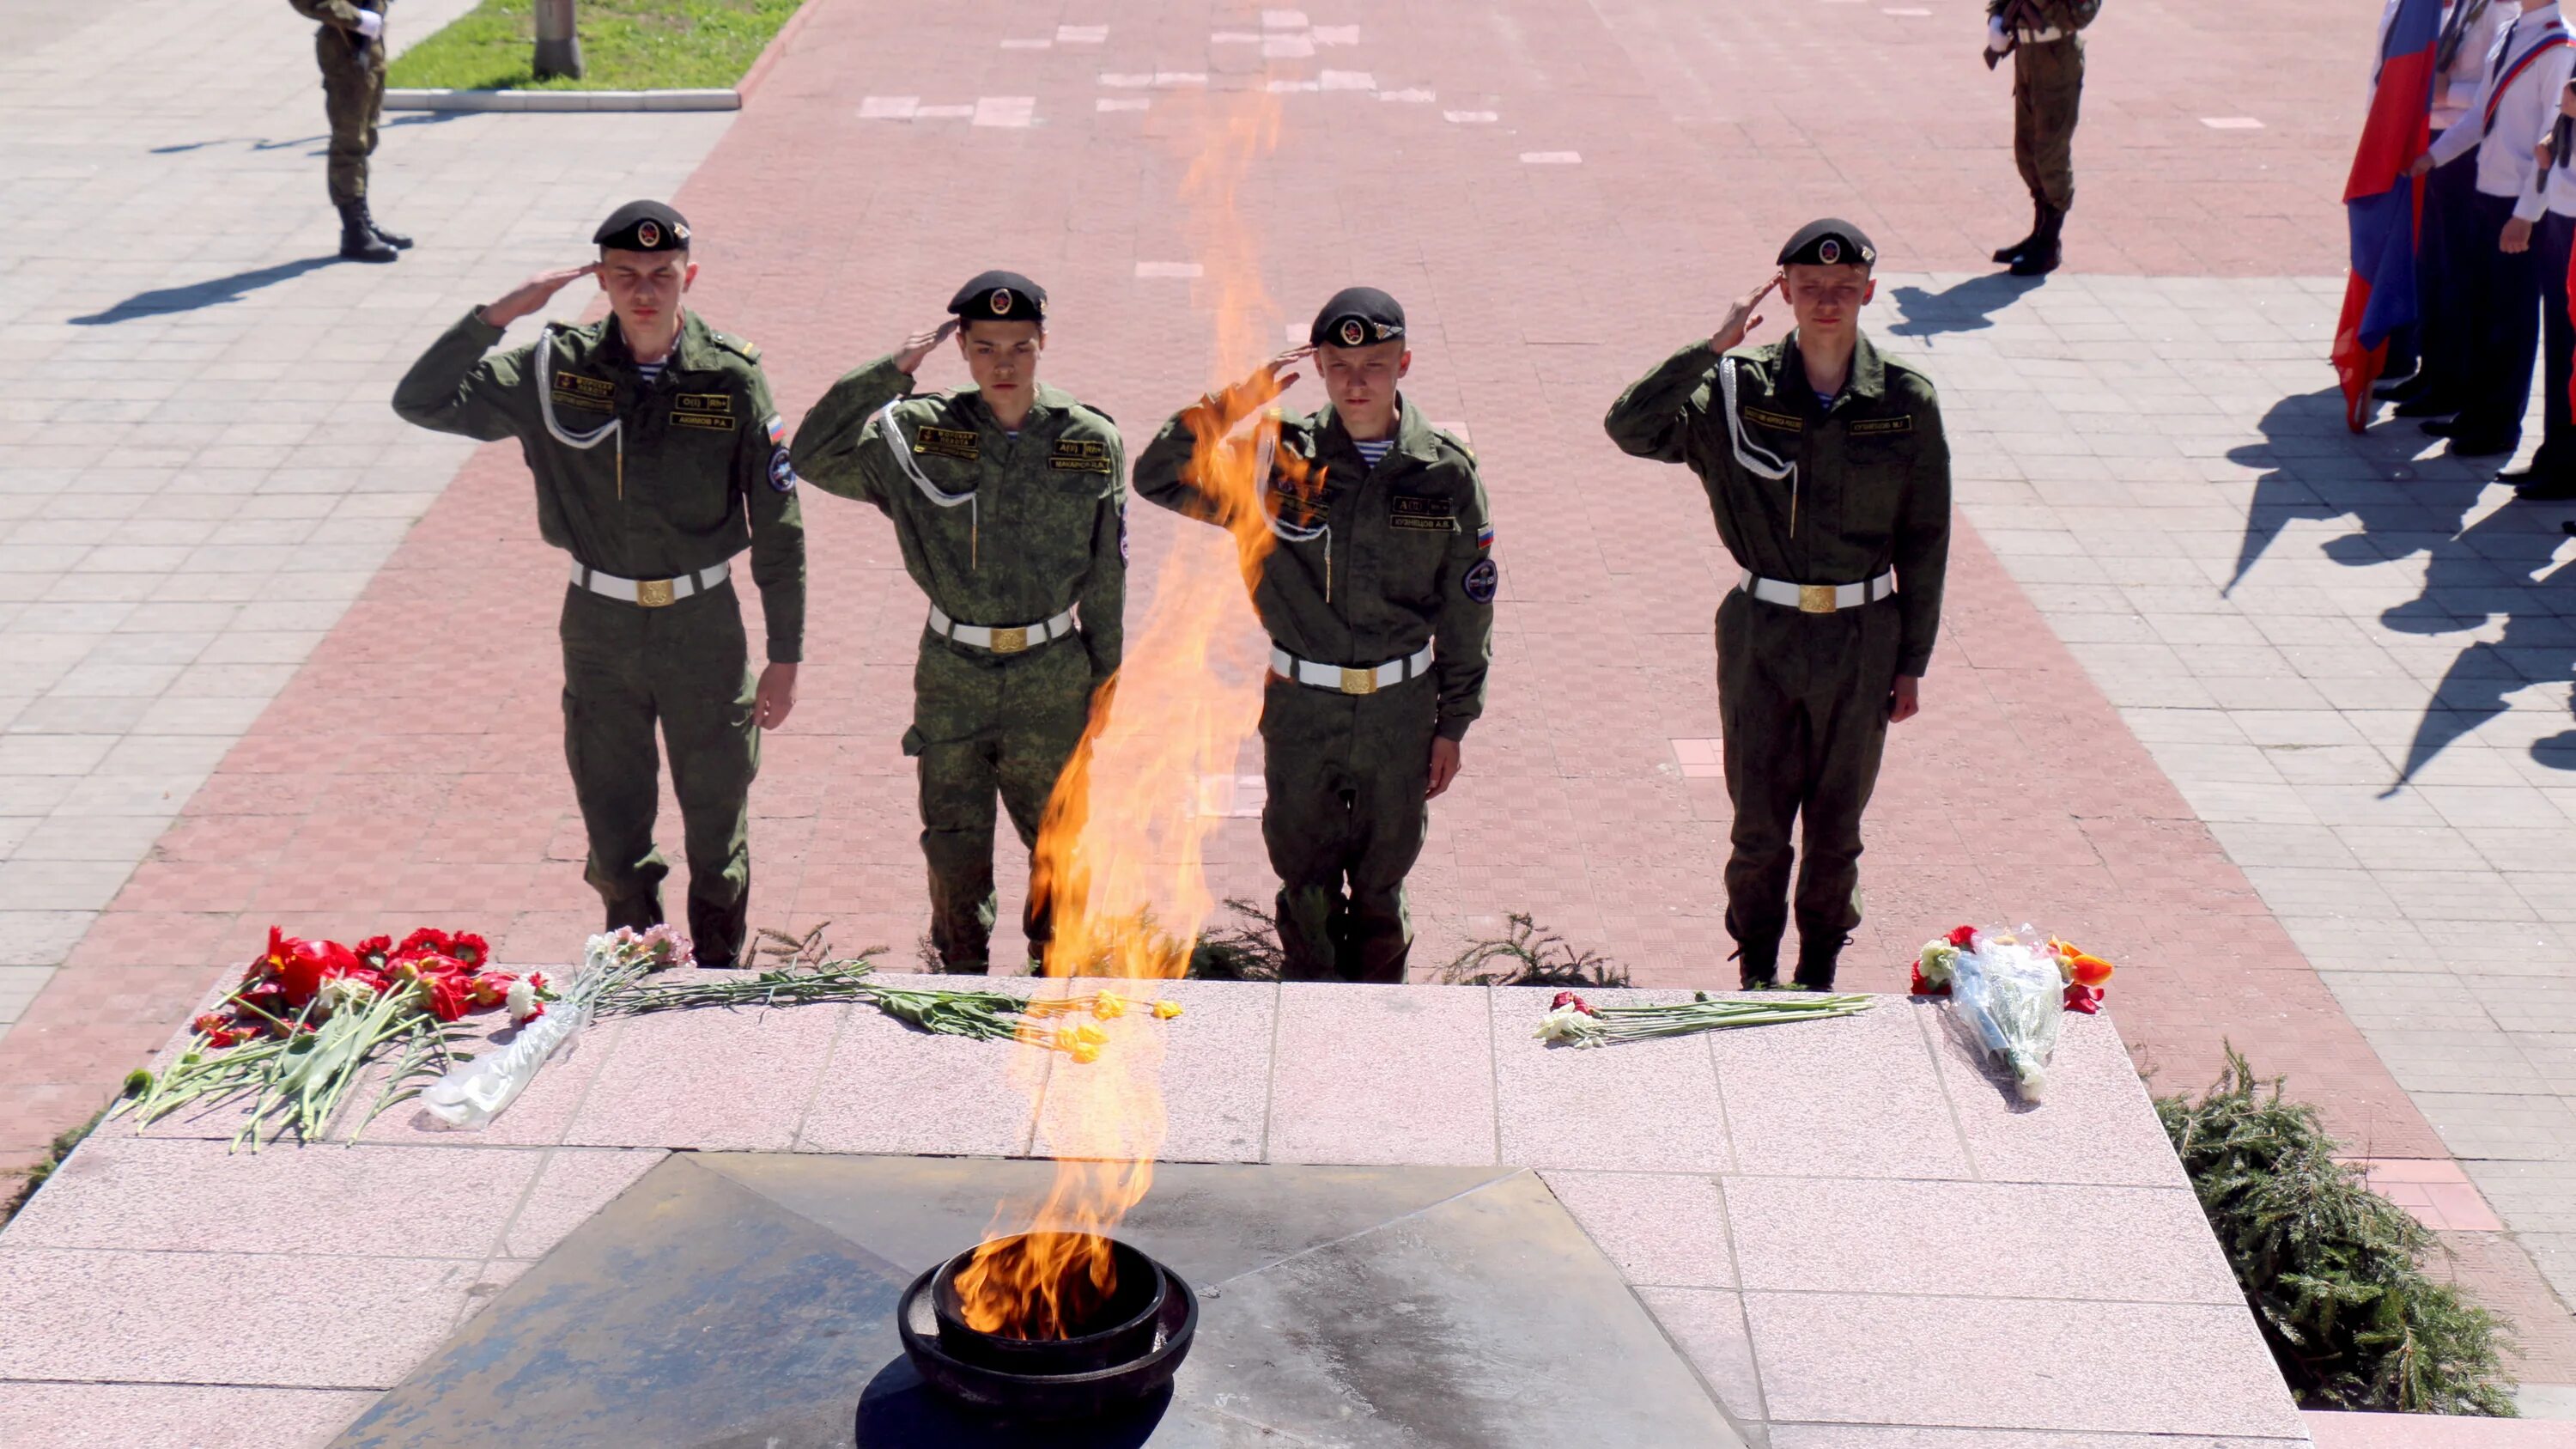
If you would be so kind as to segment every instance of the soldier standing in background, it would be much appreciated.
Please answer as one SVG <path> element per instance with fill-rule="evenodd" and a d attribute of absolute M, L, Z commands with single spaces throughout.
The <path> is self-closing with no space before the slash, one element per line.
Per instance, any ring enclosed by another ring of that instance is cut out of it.
<path fill-rule="evenodd" d="M 1271 462 L 1255 483 L 1275 543 L 1261 561 L 1252 601 L 1273 646 L 1260 726 L 1265 752 L 1264 842 L 1281 883 L 1275 914 L 1288 979 L 1402 982 L 1413 936 L 1404 884 L 1428 834 L 1429 800 L 1447 790 L 1461 768 L 1461 740 L 1484 706 L 1498 575 L 1487 499 L 1468 447 L 1429 424 L 1397 387 L 1411 361 L 1402 307 L 1376 288 L 1349 288 L 1330 299 L 1311 325 L 1309 345 L 1279 356 L 1244 382 L 1191 405 L 1169 421 L 1137 463 L 1136 490 L 1151 502 L 1204 520 L 1223 521 L 1238 501 L 1218 498 L 1195 475 L 1202 448 L 1248 448 Z M 1263 416 L 1250 438 L 1232 436 L 1297 379 L 1288 366 L 1312 358 L 1330 401 L 1312 417 Z"/>
<path fill-rule="evenodd" d="M 1733 307 L 1715 334 L 1676 353 L 1617 399 L 1605 425 L 1625 453 L 1688 466 L 1703 481 L 1724 547 L 1741 574 L 1719 605 L 1716 626 L 1723 765 L 1733 814 L 1726 911 L 1746 990 L 1772 987 L 1789 913 L 1792 822 L 1802 823 L 1794 907 L 1800 935 L 1796 985 L 1830 991 L 1840 951 L 1860 917 L 1861 820 L 1879 771 L 1888 726 L 1919 712 L 1919 685 L 1933 650 L 1945 584 L 1951 496 L 1948 453 L 1935 388 L 1919 371 L 1882 355 L 1859 330 L 1859 314 L 1874 292 L 1872 243 L 1850 223 L 1826 218 L 1803 228 L 1779 254 L 1780 275 Z M 1780 342 L 1742 349 L 1762 298 L 1777 287 L 1794 311 L 1798 327 Z"/>
<path fill-rule="evenodd" d="M 2070 147 L 2078 119 L 2084 74 L 2084 48 L 2079 33 L 2097 17 L 2102 0 L 1989 0 L 1985 59 L 1990 70 L 2008 53 L 2014 57 L 2015 161 L 2035 204 L 2032 234 L 1994 253 L 1993 259 L 2016 276 L 2043 276 L 2057 269 L 2062 259 L 2061 234 L 2075 194 Z"/>
<path fill-rule="evenodd" d="M 415 425 L 487 441 L 516 437 L 534 474 L 540 535 L 573 558 L 559 626 L 564 660 L 565 750 L 590 847 L 585 875 L 606 904 L 606 928 L 647 928 L 663 921 L 660 884 L 668 869 L 653 840 L 658 801 L 657 721 L 682 815 L 689 872 L 688 924 L 699 966 L 738 965 L 748 940 L 748 792 L 757 771 L 761 730 L 783 724 L 793 706 L 805 615 L 805 549 L 794 475 L 756 346 L 712 330 L 681 302 L 696 273 L 686 221 L 666 204 L 642 200 L 617 209 L 595 233 L 597 263 L 538 275 L 494 303 L 472 310 L 427 350 L 395 389 L 394 410 Z M 611 300 L 611 316 L 584 326 L 548 322 L 530 345 L 493 352 L 509 322 L 535 313 L 564 285 L 595 275 Z M 729 561 L 747 547 L 765 618 L 768 665 L 754 683 Z"/>
<path fill-rule="evenodd" d="M 385 10 L 392 0 L 289 0 L 299 13 L 318 22 L 316 46 L 331 136 L 328 152 L 327 185 L 343 226 L 339 254 L 344 259 L 381 263 L 395 261 L 399 250 L 411 248 L 412 238 L 386 229 L 374 220 L 369 209 L 369 161 L 379 136 L 387 59 L 383 38 Z"/>
<path fill-rule="evenodd" d="M 973 278 L 948 304 L 954 319 L 836 382 L 797 428 L 791 458 L 797 471 L 828 492 L 874 504 L 891 519 L 906 568 L 931 603 L 915 671 L 915 714 L 902 748 L 917 760 L 923 850 L 928 868 L 933 948 L 947 972 L 988 972 L 990 934 L 997 917 L 993 867 L 997 795 L 1024 847 L 1034 849 L 1051 798 L 1081 743 L 1096 699 L 1122 661 L 1125 587 L 1125 461 L 1121 437 L 1109 416 L 1036 379 L 1045 339 L 1045 290 L 1016 272 L 992 271 Z M 937 394 L 913 395 L 913 374 L 953 331 L 975 385 Z M 1053 938 L 1055 882 L 1039 877 L 1035 865 L 1022 923 L 1035 971 Z"/>

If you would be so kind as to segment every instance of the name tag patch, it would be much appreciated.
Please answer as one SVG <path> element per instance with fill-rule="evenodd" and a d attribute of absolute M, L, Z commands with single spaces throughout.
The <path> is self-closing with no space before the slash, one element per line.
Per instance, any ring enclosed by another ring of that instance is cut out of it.
<path fill-rule="evenodd" d="M 729 394 L 679 394 L 674 397 L 670 420 L 674 425 L 712 430 L 733 431 L 736 427 L 736 420 L 732 415 L 733 399 Z"/>
<path fill-rule="evenodd" d="M 917 454 L 945 457 L 966 461 L 980 461 L 980 435 L 973 430 L 923 427 L 915 432 L 913 451 Z"/>
<path fill-rule="evenodd" d="M 613 411 L 614 384 L 608 380 L 590 377 L 565 369 L 559 369 L 554 375 L 551 392 L 552 401 L 557 404 L 604 412 Z"/>
<path fill-rule="evenodd" d="M 1054 442 L 1049 460 L 1051 470 L 1091 472 L 1105 475 L 1112 471 L 1109 446 L 1105 440 L 1085 439 L 1059 439 Z"/>
<path fill-rule="evenodd" d="M 1400 530 L 1456 532 L 1457 528 L 1455 500 L 1450 498 L 1398 494 L 1390 499 L 1390 526 Z"/>
<path fill-rule="evenodd" d="M 1849 424 L 1849 432 L 1854 436 L 1873 436 L 1910 433 L 1913 428 L 1913 419 L 1911 415 L 1888 418 L 1855 420 Z"/>
<path fill-rule="evenodd" d="M 1741 411 L 1746 421 L 1789 432 L 1803 432 L 1803 420 L 1796 416 L 1774 412 L 1747 405 Z"/>

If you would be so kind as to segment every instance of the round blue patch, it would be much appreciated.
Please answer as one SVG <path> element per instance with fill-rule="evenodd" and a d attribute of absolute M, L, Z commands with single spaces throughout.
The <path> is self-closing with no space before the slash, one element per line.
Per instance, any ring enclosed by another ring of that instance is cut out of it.
<path fill-rule="evenodd" d="M 1461 589 L 1469 599 L 1480 604 L 1490 604 L 1498 593 L 1499 569 L 1491 558 L 1479 559 L 1461 578 Z"/>
<path fill-rule="evenodd" d="M 793 491 L 798 481 L 788 448 L 776 447 L 769 468 L 769 481 L 774 490 L 784 493 Z"/>

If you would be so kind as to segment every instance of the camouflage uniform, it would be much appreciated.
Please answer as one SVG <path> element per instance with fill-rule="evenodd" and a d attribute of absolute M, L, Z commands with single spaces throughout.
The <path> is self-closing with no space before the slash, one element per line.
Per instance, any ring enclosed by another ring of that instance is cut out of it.
<path fill-rule="evenodd" d="M 2036 207 L 2061 219 L 2071 208 L 2075 188 L 2071 162 L 2071 142 L 2078 120 L 2084 73 L 2084 43 L 2079 33 L 2098 15 L 2102 0 L 1989 0 L 1989 17 L 2004 18 L 2008 8 L 2019 6 L 2020 16 L 2006 20 L 2007 27 L 2030 27 L 2014 31 L 2015 160 Z M 2059 39 L 2037 40 L 2035 35 L 2054 30 Z"/>
<path fill-rule="evenodd" d="M 329 193 L 334 205 L 358 204 L 367 197 L 368 161 L 377 145 L 388 57 L 382 38 L 367 38 L 358 30 L 361 10 L 383 14 L 387 0 L 289 0 L 297 12 L 320 23 L 315 38 L 330 130 L 327 175 Z"/>
<path fill-rule="evenodd" d="M 1280 459 L 1267 486 L 1276 542 L 1262 563 L 1252 602 L 1274 645 L 1297 661 L 1344 668 L 1340 691 L 1270 676 L 1260 726 L 1265 748 L 1264 841 L 1282 885 L 1276 905 L 1279 934 L 1293 979 L 1402 980 L 1413 934 L 1403 885 L 1427 834 L 1429 752 L 1434 736 L 1459 740 L 1482 711 L 1490 660 L 1495 582 L 1489 508 L 1472 453 L 1403 401 L 1394 448 L 1372 469 L 1329 407 L 1309 417 L 1264 416 Z M 1190 474 L 1196 437 L 1227 437 L 1243 419 L 1226 397 L 1207 398 L 1169 420 L 1137 464 L 1136 491 L 1150 501 L 1202 519 L 1220 512 Z M 1427 674 L 1383 684 L 1361 670 L 1413 658 L 1434 650 Z"/>
<path fill-rule="evenodd" d="M 630 597 L 606 597 L 581 581 L 567 588 L 561 618 L 566 754 L 590 843 L 586 877 L 605 901 L 609 927 L 661 921 L 660 883 L 668 869 L 653 840 L 658 794 L 654 725 L 659 722 L 682 815 L 690 877 L 688 924 L 702 964 L 732 963 L 745 947 L 748 894 L 747 799 L 760 754 L 754 688 L 740 612 L 730 580 L 704 576 L 748 547 L 765 617 L 768 659 L 799 661 L 805 612 L 804 539 L 795 483 L 756 346 L 712 331 L 689 312 L 659 379 L 644 381 L 613 317 L 580 327 L 549 322 L 535 343 L 491 353 L 503 334 L 473 311 L 450 329 L 414 365 L 395 391 L 394 409 L 416 425 L 488 441 L 517 437 L 535 478 L 540 534 L 586 570 L 636 583 Z"/>
<path fill-rule="evenodd" d="M 924 629 L 915 670 L 915 715 L 902 746 L 917 762 L 934 947 L 948 971 L 985 971 L 996 907 L 993 871 L 997 795 L 1024 847 L 1033 848 L 1051 795 L 1082 740 L 1094 694 L 1120 665 L 1125 593 L 1125 450 L 1112 419 L 1055 388 L 1040 386 L 1016 437 L 1005 434 L 975 388 L 911 396 L 910 379 L 889 356 L 845 376 L 812 408 L 796 432 L 792 455 L 797 472 L 828 492 L 874 504 L 890 518 L 908 571 L 937 611 L 955 624 L 996 635 L 986 648 Z M 1022 922 L 1034 958 L 1052 941 L 1052 902 L 1043 883 L 1034 881 Z M 1044 624 L 1078 608 L 1077 644 L 1048 637 Z"/>
<path fill-rule="evenodd" d="M 1830 984 L 1834 953 L 1859 920 L 1860 821 L 1878 775 L 1895 677 L 1923 675 L 1933 650 L 1945 578 L 1950 506 L 1948 455 L 1934 386 L 1921 374 L 1859 339 L 1846 386 L 1827 407 L 1809 385 L 1794 338 L 1719 355 L 1703 343 L 1684 348 L 1622 394 L 1605 421 L 1610 437 L 1628 454 L 1688 465 L 1701 479 L 1732 563 L 1755 576 L 1800 585 L 1848 585 L 1894 571 L 1900 590 L 1873 602 L 1815 612 L 1756 599 L 1740 586 L 1728 589 L 1715 618 L 1724 769 L 1733 814 L 1726 922 L 1746 961 L 1748 980 L 1768 980 L 1786 927 L 1793 819 L 1805 817 L 1796 895 L 1803 983 Z M 1722 366 L 1734 373 L 1730 408 Z"/>

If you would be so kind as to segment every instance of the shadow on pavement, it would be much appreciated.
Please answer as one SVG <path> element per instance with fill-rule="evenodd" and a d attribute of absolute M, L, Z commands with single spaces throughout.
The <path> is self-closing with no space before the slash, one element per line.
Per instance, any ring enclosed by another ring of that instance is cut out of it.
<path fill-rule="evenodd" d="M 2576 676 L 2576 620 L 2568 612 L 2576 582 L 2576 563 L 2554 563 L 2557 548 L 2576 525 L 2561 523 L 2556 507 L 2509 503 L 2433 551 L 2422 596 L 2383 615 L 2391 627 L 2429 633 L 2476 629 L 2500 614 L 2504 622 L 2499 638 L 2469 643 L 2449 666 L 2419 719 L 2400 772 L 2381 798 L 2395 795 L 2447 747 L 2510 710 L 2509 696 L 2535 684 L 2563 682 Z M 2576 771 L 2576 729 L 2533 742 L 2530 757 L 2546 768 Z M 2448 621 L 2441 629 L 2425 627 L 2436 619 Z"/>
<path fill-rule="evenodd" d="M 238 144 L 247 146 L 254 153 L 295 147 L 327 144 L 331 136 L 327 133 L 277 140 L 231 137 L 148 148 L 147 154 L 158 155 L 184 154 L 212 147 Z M 464 112 L 413 112 L 380 122 L 378 130 L 387 130 L 399 127 L 441 124 L 460 118 Z"/>
<path fill-rule="evenodd" d="M 241 300 L 250 293 L 340 262 L 338 255 L 328 255 L 285 262 L 196 283 L 141 292 L 99 312 L 68 318 L 70 324 L 85 326 L 108 325 L 144 317 L 198 310 Z"/>
<path fill-rule="evenodd" d="M 2325 545 L 2329 558 L 2353 567 L 2430 551 L 2456 533 L 2480 491 L 2485 470 L 2456 468 L 2445 460 L 2414 463 L 2410 449 L 2423 441 L 2410 422 L 2387 423 L 2358 440 L 2348 431 L 2340 389 L 2332 388 L 2282 399 L 2267 412 L 2259 425 L 2265 441 L 2229 451 L 2230 462 L 2260 470 L 2233 571 L 2221 595 L 2232 594 L 2292 520 L 2357 518 L 2358 529 Z M 2367 462 L 2374 477 L 2357 476 L 2356 463 Z"/>
<path fill-rule="evenodd" d="M 2022 278 L 2001 272 L 1973 277 L 1936 294 L 1914 286 L 1899 286 L 1891 295 L 1902 316 L 1888 330 L 1891 335 L 1918 337 L 1986 329 L 1993 325 L 1992 315 L 2045 284 L 2045 278 Z"/>

